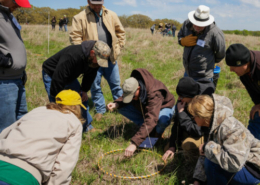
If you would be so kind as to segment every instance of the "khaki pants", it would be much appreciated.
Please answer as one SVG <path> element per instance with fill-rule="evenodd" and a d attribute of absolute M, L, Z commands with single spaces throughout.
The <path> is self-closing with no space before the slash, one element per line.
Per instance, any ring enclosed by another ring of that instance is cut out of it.
<path fill-rule="evenodd" d="M 204 137 L 197 138 L 193 138 L 189 137 L 185 139 L 182 144 L 182 149 L 187 151 L 197 149 L 199 149 L 199 147 L 202 143 L 203 145 Z"/>
<path fill-rule="evenodd" d="M 199 146 L 204 143 L 204 138 L 203 136 L 199 138 L 196 138 L 188 137 L 188 135 L 185 131 L 183 134 L 184 138 L 186 138 L 182 143 L 181 147 L 182 149 L 187 151 L 191 150 L 195 150 L 195 149 L 199 150 Z M 164 152 L 166 152 L 169 148 L 169 143 L 167 143 L 167 144 L 164 148 Z"/>

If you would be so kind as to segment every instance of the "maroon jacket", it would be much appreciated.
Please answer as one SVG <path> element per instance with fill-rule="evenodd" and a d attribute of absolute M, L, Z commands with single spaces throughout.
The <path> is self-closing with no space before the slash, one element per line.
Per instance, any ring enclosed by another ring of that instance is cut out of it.
<path fill-rule="evenodd" d="M 251 98 L 255 105 L 260 104 L 260 51 L 250 51 L 251 55 L 250 68 L 250 72 L 240 77 L 241 82 L 243 83 L 247 90 Z"/>
<path fill-rule="evenodd" d="M 156 127 L 159 116 L 160 110 L 164 108 L 171 108 L 174 106 L 175 102 L 174 96 L 170 93 L 166 86 L 160 81 L 154 78 L 152 74 L 148 71 L 145 69 L 138 68 L 140 69 L 133 70 L 131 76 L 137 79 L 142 79 L 144 82 L 146 88 L 147 94 L 146 106 L 142 104 L 142 109 L 141 111 L 140 100 L 132 100 L 130 103 L 141 112 L 142 112 L 143 109 L 144 117 L 144 122 L 137 133 L 132 137 L 131 141 L 137 145 L 138 146 L 145 140 L 148 135 L 148 133 L 150 134 L 155 127 Z M 123 97 L 121 97 L 114 101 L 119 104 L 119 109 L 127 104 L 122 103 Z"/>

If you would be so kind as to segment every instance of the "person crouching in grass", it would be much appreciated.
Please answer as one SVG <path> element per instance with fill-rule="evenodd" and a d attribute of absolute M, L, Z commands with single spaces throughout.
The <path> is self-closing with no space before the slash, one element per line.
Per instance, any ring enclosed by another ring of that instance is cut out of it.
<path fill-rule="evenodd" d="M 193 117 L 198 126 L 204 127 L 209 130 L 209 137 L 200 147 L 200 156 L 194 171 L 193 177 L 195 180 L 194 185 L 202 184 L 202 182 L 207 182 L 208 185 L 218 185 L 222 184 L 237 185 L 249 185 L 258 184 L 260 181 L 260 143 L 240 121 L 233 117 L 233 107 L 231 101 L 226 97 L 213 94 L 212 98 L 207 95 L 199 95 L 194 97 L 188 106 L 188 110 Z"/>
<path fill-rule="evenodd" d="M 68 90 L 62 90 L 56 97 L 56 103 L 50 103 L 45 106 L 39 107 L 34 109 L 23 117 L 5 129 L 3 131 L 0 135 L 0 185 L 37 185 L 41 184 L 50 185 L 59 185 L 57 184 L 69 185 L 71 180 L 71 174 L 78 160 L 82 134 L 82 125 L 85 121 L 81 116 L 81 106 L 85 109 L 80 96 L 76 91 Z"/>

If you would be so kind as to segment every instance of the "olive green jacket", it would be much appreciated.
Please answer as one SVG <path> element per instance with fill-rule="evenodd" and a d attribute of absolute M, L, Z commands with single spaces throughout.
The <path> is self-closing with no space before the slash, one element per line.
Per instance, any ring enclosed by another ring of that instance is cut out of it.
<path fill-rule="evenodd" d="M 244 125 L 239 121 L 233 117 L 233 107 L 231 101 L 226 97 L 213 94 L 214 104 L 214 113 L 212 126 L 210 130 L 209 140 L 206 144 L 204 152 L 206 158 L 215 163 L 219 165 L 223 169 L 234 174 L 242 169 L 246 162 L 250 162 L 258 168 L 260 168 L 260 141 L 256 139 Z M 204 169 L 204 156 L 200 156 L 195 169 L 193 176 L 194 178 L 202 181 L 206 181 L 206 177 Z"/>

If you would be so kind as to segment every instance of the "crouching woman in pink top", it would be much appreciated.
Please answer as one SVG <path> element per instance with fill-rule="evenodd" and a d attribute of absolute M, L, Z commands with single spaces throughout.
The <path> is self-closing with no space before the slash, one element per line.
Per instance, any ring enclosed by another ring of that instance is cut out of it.
<path fill-rule="evenodd" d="M 81 107 L 86 108 L 82 104 L 81 97 L 77 92 L 70 90 L 63 90 L 56 97 L 56 103 L 51 103 L 42 107 L 36 108 L 8 127 L 0 134 L 0 185 L 19 185 L 37 185 L 41 184 L 48 185 L 69 185 L 71 180 L 71 174 L 77 162 L 81 145 L 82 127 L 83 119 L 81 116 Z"/>

